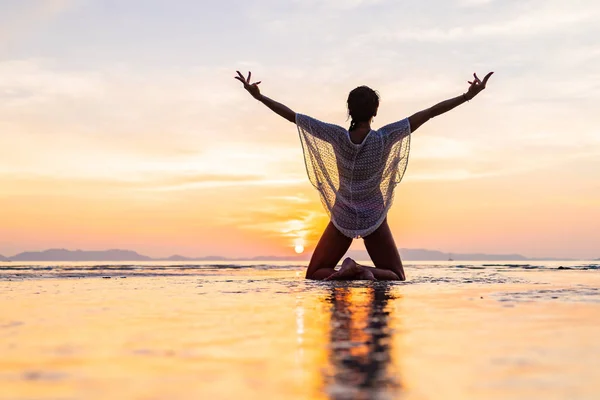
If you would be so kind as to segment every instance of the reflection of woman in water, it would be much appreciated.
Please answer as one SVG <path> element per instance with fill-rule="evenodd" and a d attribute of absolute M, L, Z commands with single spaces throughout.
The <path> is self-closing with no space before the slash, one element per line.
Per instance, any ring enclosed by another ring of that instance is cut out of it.
<path fill-rule="evenodd" d="M 251 83 L 251 74 L 246 78 L 238 71 L 237 79 L 242 82 L 249 93 L 279 115 L 297 125 L 303 147 L 306 166 L 310 181 L 319 192 L 322 202 L 331 218 L 312 256 L 306 275 L 310 279 L 351 280 L 355 279 L 384 280 L 405 280 L 403 266 L 386 218 L 393 199 L 393 190 L 402 178 L 408 161 L 410 134 L 430 119 L 446 112 L 471 99 L 484 89 L 492 71 L 481 81 L 475 73 L 467 92 L 416 113 L 409 117 L 375 130 L 371 128 L 372 119 L 377 115 L 379 104 L 379 94 L 364 85 L 351 91 L 347 99 L 348 113 L 352 120 L 349 129 L 320 121 L 302 114 L 297 114 L 286 106 L 261 94 L 258 86 L 260 82 Z M 350 258 L 345 259 L 340 270 L 336 272 L 334 268 L 349 248 L 354 238 L 363 238 L 367 250 L 376 268 L 371 268 L 359 265 Z"/>
<path fill-rule="evenodd" d="M 391 298 L 388 286 L 379 284 L 367 290 L 368 301 L 364 303 L 360 301 L 363 297 L 351 292 L 364 289 L 341 287 L 332 287 L 332 291 L 328 299 L 331 304 L 330 359 L 332 373 L 327 376 L 326 380 L 331 397 L 336 399 L 353 398 L 370 398 L 374 395 L 373 391 L 386 392 L 396 389 L 400 384 L 397 378 L 389 371 L 391 358 L 390 352 L 391 332 L 389 325 L 389 317 L 388 302 Z"/>

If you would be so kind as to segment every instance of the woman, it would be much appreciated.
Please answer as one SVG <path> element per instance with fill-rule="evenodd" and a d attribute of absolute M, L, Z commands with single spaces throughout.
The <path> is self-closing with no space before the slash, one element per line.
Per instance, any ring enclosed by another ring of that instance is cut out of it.
<path fill-rule="evenodd" d="M 306 278 L 320 280 L 406 280 L 403 266 L 386 218 L 393 199 L 393 190 L 402 178 L 408 161 L 410 134 L 430 119 L 446 112 L 470 100 L 483 90 L 493 72 L 487 73 L 482 82 L 475 74 L 466 93 L 442 102 L 409 117 L 376 130 L 371 130 L 371 123 L 378 111 L 379 97 L 376 92 L 364 85 L 349 92 L 347 103 L 351 123 L 348 130 L 336 125 L 328 124 L 302 114 L 297 114 L 286 106 L 261 94 L 258 86 L 261 82 L 251 83 L 251 72 L 246 79 L 238 70 L 236 80 L 241 81 L 250 94 L 280 116 L 297 125 L 303 147 L 306 166 L 309 179 L 318 191 L 331 220 L 318 242 L 307 269 Z M 345 259 L 340 270 L 336 272 L 334 268 L 349 248 L 353 239 L 362 237 L 375 268 L 360 265 L 350 258 Z"/>

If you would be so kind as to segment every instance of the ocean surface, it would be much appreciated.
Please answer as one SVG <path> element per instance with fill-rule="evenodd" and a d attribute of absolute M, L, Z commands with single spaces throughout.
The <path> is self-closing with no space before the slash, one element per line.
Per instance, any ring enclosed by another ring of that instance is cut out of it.
<path fill-rule="evenodd" d="M 257 261 L 233 262 L 208 261 L 204 262 L 165 262 L 161 261 L 145 262 L 6 262 L 0 262 L 0 279 L 13 278 L 31 278 L 40 279 L 45 278 L 68 277 L 79 278 L 101 276 L 159 276 L 182 275 L 206 275 L 212 271 L 237 270 L 245 270 L 272 271 L 277 270 L 300 271 L 305 270 L 307 263 L 301 264 L 297 262 L 272 261 L 264 262 Z M 431 261 L 405 262 L 405 269 L 410 270 L 437 272 L 443 271 L 447 272 L 452 271 L 456 272 L 464 270 L 479 271 L 474 275 L 486 275 L 513 271 L 532 270 L 552 272 L 558 270 L 600 270 L 600 262 L 588 261 L 529 261 L 525 262 L 515 261 L 457 261 L 447 262 Z M 362 265 L 373 265 L 368 261 L 359 261 Z M 409 278 L 406 284 L 417 283 Z"/>
<path fill-rule="evenodd" d="M 283 262 L 207 263 L 122 262 L 112 263 L 42 263 L 0 262 L 0 399 L 240 399 L 284 398 L 289 399 L 599 399 L 600 395 L 600 264 L 591 262 L 457 262 L 406 262 L 407 282 L 319 282 L 303 280 L 305 266 Z"/>

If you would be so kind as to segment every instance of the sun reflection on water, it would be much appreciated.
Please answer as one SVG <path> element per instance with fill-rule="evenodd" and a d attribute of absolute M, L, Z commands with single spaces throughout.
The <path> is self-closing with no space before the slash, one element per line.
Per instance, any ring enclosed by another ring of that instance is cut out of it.
<path fill-rule="evenodd" d="M 401 386 L 397 376 L 391 372 L 391 354 L 392 350 L 391 331 L 389 324 L 390 314 L 393 309 L 388 303 L 392 298 L 388 285 L 378 284 L 368 288 L 357 288 L 333 286 L 329 295 L 325 299 L 330 305 L 329 367 L 323 374 L 324 390 L 332 400 L 394 396 Z"/>

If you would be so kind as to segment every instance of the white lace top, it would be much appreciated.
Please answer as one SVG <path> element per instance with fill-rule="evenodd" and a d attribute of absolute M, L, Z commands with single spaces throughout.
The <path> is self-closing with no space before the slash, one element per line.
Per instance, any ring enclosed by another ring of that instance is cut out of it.
<path fill-rule="evenodd" d="M 345 235 L 352 238 L 364 237 L 375 231 L 383 222 L 392 203 L 395 186 L 401 181 L 407 166 L 410 144 L 410 126 L 408 118 L 385 126 L 377 130 L 371 130 L 360 145 L 351 141 L 349 132 L 345 128 L 332 124 L 325 123 L 305 115 L 296 114 L 296 122 L 303 149 L 306 167 L 310 182 L 319 191 L 322 203 L 330 216 L 333 224 Z"/>

